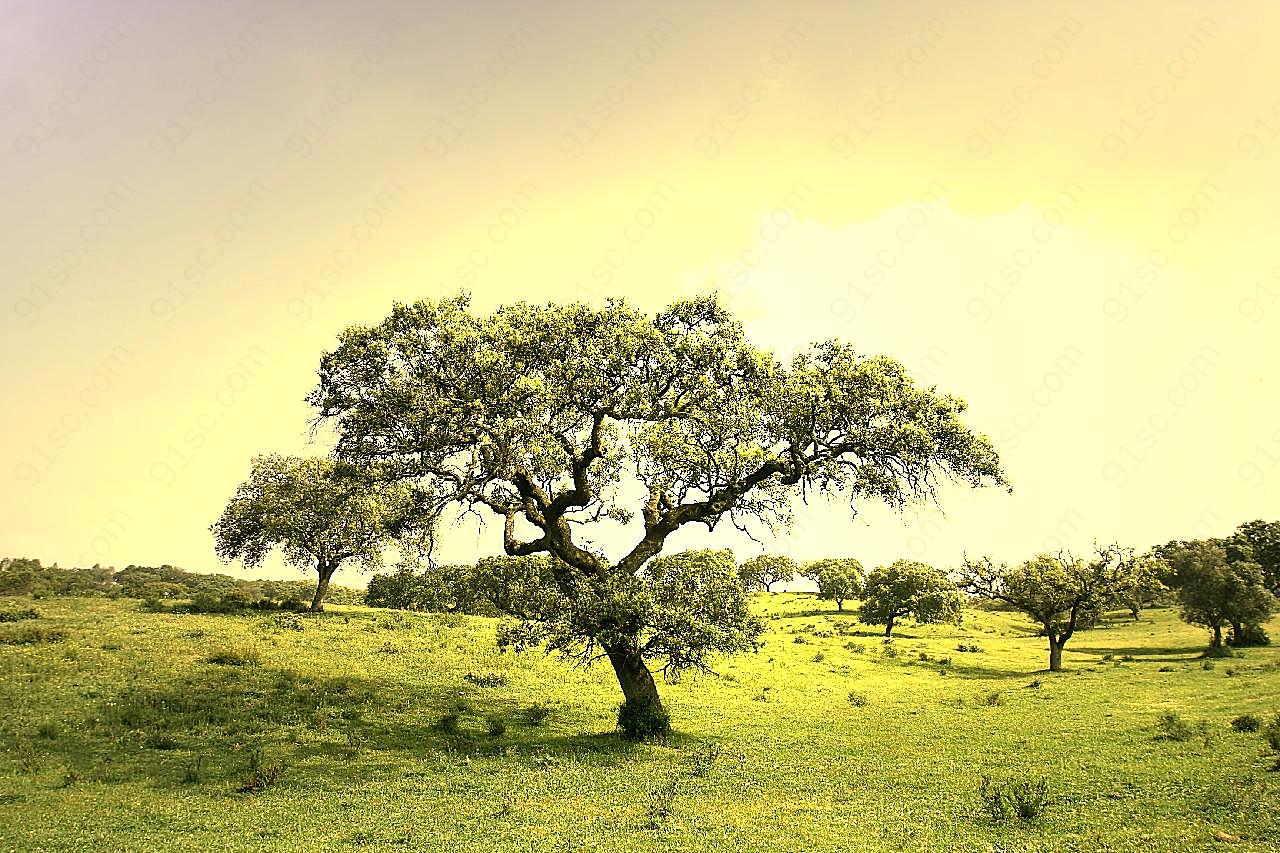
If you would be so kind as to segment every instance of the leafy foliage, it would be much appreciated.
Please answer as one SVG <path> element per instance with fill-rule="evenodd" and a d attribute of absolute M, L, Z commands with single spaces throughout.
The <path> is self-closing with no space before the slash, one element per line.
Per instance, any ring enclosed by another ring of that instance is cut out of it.
<path fill-rule="evenodd" d="M 896 619 L 909 617 L 920 623 L 959 622 L 963 604 L 961 595 L 955 584 L 941 571 L 921 562 L 909 560 L 899 560 L 888 566 L 878 567 L 868 575 L 863 588 L 863 600 L 859 617 L 864 623 L 886 626 L 886 636 L 890 636 Z"/>
<path fill-rule="evenodd" d="M 1188 542 L 1172 542 L 1156 550 L 1168 565 L 1168 582 L 1176 591 L 1183 619 L 1190 623 L 1205 626 L 1211 633 L 1211 648 L 1221 648 L 1224 630 L 1230 626 L 1232 645 L 1266 642 L 1259 625 L 1275 612 L 1279 603 L 1265 585 L 1265 575 L 1260 564 L 1247 560 L 1231 561 L 1222 542 L 1214 539 Z M 1237 556 L 1246 552 L 1236 549 Z"/>
<path fill-rule="evenodd" d="M 804 576 L 817 583 L 819 599 L 836 601 L 838 610 L 843 610 L 844 601 L 858 597 L 861 593 L 863 580 L 863 566 L 858 560 L 851 558 L 828 558 L 807 563 L 804 568 Z"/>
<path fill-rule="evenodd" d="M 270 455 L 254 458 L 250 478 L 240 485 L 218 521 L 211 527 L 218 556 L 224 560 L 242 559 L 249 568 L 260 564 L 273 549 L 279 549 L 288 564 L 301 568 L 315 568 L 320 578 L 312 608 L 320 610 L 330 577 L 344 561 L 352 560 L 369 569 L 382 565 L 382 551 L 398 531 L 408 507 L 408 491 L 399 485 L 378 482 L 345 465 L 326 459 Z"/>
<path fill-rule="evenodd" d="M 688 565 L 643 571 L 673 533 L 687 524 L 784 525 L 805 489 L 841 492 L 851 503 L 877 498 L 895 506 L 935 494 L 942 478 L 976 486 L 1006 482 L 991 443 L 962 424 L 963 401 L 915 385 L 900 364 L 832 340 L 798 353 L 787 366 L 746 342 L 741 325 L 713 297 L 682 301 L 649 318 L 617 299 L 598 309 L 582 305 L 508 305 L 485 317 L 470 313 L 468 296 L 396 306 L 377 326 L 350 328 L 323 358 L 310 402 L 337 433 L 337 456 L 384 482 L 409 484 L 414 500 L 404 528 L 429 546 L 446 511 L 489 513 L 503 524 L 503 550 L 508 557 L 546 557 L 518 575 L 527 595 L 506 596 L 522 620 L 522 641 L 541 639 L 558 648 L 603 646 L 626 696 L 658 697 L 644 658 L 660 648 L 675 668 L 701 664 L 704 649 L 749 647 L 752 637 L 742 621 L 716 628 L 708 621 L 742 612 L 714 576 L 710 595 L 698 590 L 693 600 L 664 578 L 690 570 Z M 629 551 L 609 557 L 577 531 L 608 522 L 638 528 Z M 675 634 L 675 625 L 695 631 L 693 641 Z M 676 595 L 671 606 L 652 597 Z M 479 574 L 506 568 L 492 563 Z"/>
<path fill-rule="evenodd" d="M 1011 568 L 1004 564 L 997 565 L 988 558 L 975 560 L 967 559 L 961 571 L 963 586 L 976 595 L 1011 606 L 1023 612 L 1040 624 L 1050 643 L 1050 670 L 1060 670 L 1062 649 L 1076 631 L 1094 626 L 1105 610 L 1121 599 L 1123 592 L 1132 582 L 1134 567 L 1131 553 L 1116 545 L 1099 549 L 1092 560 L 1086 561 L 1063 554 L 1056 556 L 1042 554 Z"/>
<path fill-rule="evenodd" d="M 784 555 L 761 554 L 744 561 L 738 572 L 744 587 L 748 590 L 759 590 L 770 591 L 773 584 L 790 582 L 799 571 L 799 567 L 793 559 Z"/>

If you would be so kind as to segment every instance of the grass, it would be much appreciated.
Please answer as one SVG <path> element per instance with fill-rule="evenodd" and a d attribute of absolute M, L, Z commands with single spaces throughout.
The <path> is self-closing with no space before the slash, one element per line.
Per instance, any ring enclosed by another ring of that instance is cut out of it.
<path fill-rule="evenodd" d="M 42 599 L 39 624 L 62 638 L 0 647 L 0 849 L 477 849 L 506 851 L 933 850 L 1223 850 L 1214 833 L 1240 838 L 1230 850 L 1272 850 L 1280 832 L 1280 774 L 1260 733 L 1233 733 L 1230 721 L 1247 713 L 1269 722 L 1280 709 L 1280 648 L 1252 649 L 1233 661 L 1234 677 L 1200 667 L 1206 636 L 1163 609 L 1080 634 L 1066 647 L 1066 672 L 1047 674 L 1044 640 L 1011 613 L 969 612 L 962 627 L 904 625 L 887 646 L 849 614 L 817 607 L 811 594 L 754 595 L 769 630 L 761 653 L 722 661 L 718 673 L 663 687 L 677 733 L 665 743 L 630 745 L 612 733 L 619 694 L 607 665 L 575 671 L 552 657 L 498 653 L 492 620 L 341 608 L 286 626 L 276 614 L 236 616 L 141 613 L 134 601 Z M 1052 806 L 1031 821 L 992 822 L 977 792 L 984 776 L 1008 785 L 1047 780 Z M 1166 712 L 1209 725 L 1214 737 L 1160 740 L 1156 721 Z M 20 611 L 32 602 L 10 598 L 0 608 Z M 960 644 L 981 646 L 981 653 L 956 654 Z"/>

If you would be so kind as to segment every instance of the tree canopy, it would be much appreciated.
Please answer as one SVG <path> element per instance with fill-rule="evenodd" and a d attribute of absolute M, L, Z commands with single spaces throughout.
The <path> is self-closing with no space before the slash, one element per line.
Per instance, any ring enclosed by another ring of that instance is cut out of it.
<path fill-rule="evenodd" d="M 861 595 L 863 580 L 863 566 L 858 560 L 850 558 L 826 558 L 806 563 L 802 574 L 817 584 L 819 599 L 836 601 L 838 611 L 843 609 L 843 602 Z"/>
<path fill-rule="evenodd" d="M 769 592 L 774 583 L 785 583 L 791 581 L 799 571 L 799 567 L 795 560 L 785 555 L 761 554 L 744 561 L 739 570 L 739 575 L 745 588 L 749 590 L 759 589 Z"/>
<path fill-rule="evenodd" d="M 989 558 L 967 559 L 962 570 L 962 585 L 975 595 L 1009 605 L 1031 617 L 1040 625 L 1049 642 L 1051 671 L 1061 671 L 1063 647 L 1076 631 L 1094 626 L 1108 608 L 1122 601 L 1125 590 L 1131 586 L 1134 568 L 1132 553 L 1118 546 L 1109 546 L 1098 550 L 1094 558 L 1088 561 L 1065 554 L 1053 555 L 1041 554 L 1013 567 L 995 563 Z"/>
<path fill-rule="evenodd" d="M 903 559 L 886 566 L 878 567 L 868 574 L 863 587 L 859 618 L 868 625 L 885 625 L 885 636 L 890 637 L 896 620 L 908 617 L 920 623 L 956 622 L 960 620 L 963 601 L 958 588 L 942 571 L 921 562 Z"/>
<path fill-rule="evenodd" d="M 414 525 L 428 532 L 452 509 L 489 514 L 503 524 L 503 549 L 508 556 L 547 555 L 550 581 L 565 610 L 595 609 L 592 618 L 573 618 L 585 639 L 598 639 L 613 664 L 627 701 L 661 705 L 643 654 L 645 625 L 633 619 L 645 610 L 626 606 L 639 574 L 674 532 L 688 524 L 786 525 L 795 501 L 810 489 L 842 492 L 855 510 L 862 500 L 879 499 L 895 506 L 934 496 L 944 479 L 977 486 L 1005 483 L 998 456 L 988 439 L 963 424 L 964 401 L 914 384 L 902 365 L 890 358 L 863 355 L 847 344 L 829 340 L 799 352 L 787 365 L 749 344 L 739 323 L 713 297 L 678 302 L 650 317 L 617 299 L 602 306 L 512 304 L 484 316 L 472 313 L 466 295 L 451 299 L 395 305 L 389 318 L 374 326 L 349 328 L 321 362 L 318 386 L 308 398 L 337 435 L 337 456 L 387 481 L 410 483 L 414 492 Z M 605 554 L 586 531 L 618 522 L 634 533 L 630 544 L 618 554 Z"/>
<path fill-rule="evenodd" d="M 1210 647 L 1216 649 L 1222 646 L 1224 629 L 1230 627 L 1230 644 L 1239 646 L 1267 642 L 1261 625 L 1277 608 L 1277 600 L 1265 586 L 1265 574 L 1259 563 L 1242 559 L 1231 561 L 1221 540 L 1202 540 L 1187 542 L 1173 542 L 1156 549 L 1169 567 L 1168 582 L 1176 591 L 1184 620 L 1207 628 L 1211 635 Z"/>
<path fill-rule="evenodd" d="M 247 567 L 258 566 L 273 549 L 279 549 L 287 564 L 303 569 L 314 568 L 319 576 L 311 610 L 321 610 L 331 577 L 342 563 L 349 560 L 371 569 L 381 565 L 383 549 L 390 544 L 410 506 L 408 490 L 401 484 L 374 480 L 354 468 L 325 458 L 299 458 L 272 454 L 254 458 L 249 478 L 239 486 L 218 520 L 211 526 L 217 555 L 225 561 L 241 558 Z"/>

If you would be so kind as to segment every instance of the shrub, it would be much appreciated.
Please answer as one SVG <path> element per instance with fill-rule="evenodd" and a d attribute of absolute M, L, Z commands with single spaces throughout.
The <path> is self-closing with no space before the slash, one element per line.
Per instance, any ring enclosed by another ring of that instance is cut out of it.
<path fill-rule="evenodd" d="M 530 725 L 537 727 L 543 724 L 552 712 L 552 708 L 546 704 L 540 703 L 535 703 L 525 710 L 525 716 Z"/>
<path fill-rule="evenodd" d="M 1280 753 L 1280 714 L 1276 714 L 1263 731 L 1263 737 L 1272 751 Z"/>
<path fill-rule="evenodd" d="M 851 652 L 858 654 L 862 653 L 866 651 L 866 647 L 863 643 L 855 642 L 850 642 L 845 644 L 845 649 Z"/>
<path fill-rule="evenodd" d="M 1011 817 L 1016 817 L 1025 822 L 1034 821 L 1051 803 L 1046 780 L 1042 777 L 1034 782 L 1026 781 L 1003 783 L 993 783 L 991 779 L 983 775 L 978 792 L 985 812 L 995 822 L 1002 822 Z"/>
<path fill-rule="evenodd" d="M 33 608 L 28 608 L 17 610 L 0 610 L 0 623 L 10 623 L 27 620 L 39 619 L 41 614 Z"/>
<path fill-rule="evenodd" d="M 214 651 L 205 659 L 206 663 L 217 665 L 236 666 L 257 666 L 260 662 L 260 656 L 256 649 L 248 647 L 224 647 Z"/>
<path fill-rule="evenodd" d="M 1217 664 L 1212 660 L 1207 659 L 1202 662 L 1201 666 L 1203 670 L 1213 670 Z"/>
<path fill-rule="evenodd" d="M 869 703 L 869 699 L 865 694 L 855 691 L 850 691 L 847 696 L 847 700 L 850 705 L 854 707 L 866 707 Z"/>
<path fill-rule="evenodd" d="M 897 648 L 892 645 L 885 645 L 882 653 L 885 658 L 897 658 L 899 654 Z"/>
<path fill-rule="evenodd" d="M 645 699 L 629 699 L 619 706 L 617 719 L 619 730 L 626 739 L 636 741 L 665 736 L 670 733 L 670 722 L 669 715 L 660 703 Z"/>
<path fill-rule="evenodd" d="M 458 714 L 454 713 L 444 714 L 437 722 L 435 727 L 443 734 L 450 737 L 457 737 L 460 733 L 460 718 Z"/>
<path fill-rule="evenodd" d="M 198 756 L 194 764 L 190 764 L 185 768 L 182 782 L 186 784 L 195 784 L 200 782 L 201 778 L 203 762 L 203 756 Z"/>
<path fill-rule="evenodd" d="M 817 652 L 813 658 L 813 662 L 823 662 L 825 659 L 825 654 L 822 652 Z"/>
<path fill-rule="evenodd" d="M 1002 692 L 998 691 L 993 691 L 985 696 L 983 700 L 984 704 L 988 706 L 1001 706 L 1005 704 L 1005 698 Z"/>
<path fill-rule="evenodd" d="M 675 798 L 678 792 L 678 783 L 677 779 L 671 779 L 648 791 L 647 828 L 653 829 L 660 828 L 669 819 L 673 812 Z"/>
<path fill-rule="evenodd" d="M 53 740 L 57 738 L 59 734 L 59 730 L 55 722 L 45 721 L 37 725 L 37 736 L 43 739 Z"/>
<path fill-rule="evenodd" d="M 1233 647 L 1248 647 L 1265 646 L 1270 644 L 1270 639 L 1265 630 L 1257 623 L 1243 626 L 1238 637 L 1233 630 L 1229 642 Z"/>
<path fill-rule="evenodd" d="M 1158 672 L 1175 672 L 1175 667 L 1168 665 L 1164 665 L 1159 668 Z"/>
<path fill-rule="evenodd" d="M 64 631 L 37 625 L 22 624 L 0 632 L 0 644 L 11 645 L 32 645 L 62 641 L 67 635 Z"/>
<path fill-rule="evenodd" d="M 692 778 L 702 778 L 708 776 L 723 752 L 723 748 L 718 743 L 712 742 L 701 749 L 697 749 L 690 755 L 688 775 Z"/>
<path fill-rule="evenodd" d="M 277 761 L 266 765 L 259 766 L 248 774 L 239 786 L 235 789 L 237 793 L 257 793 L 276 783 L 283 773 L 284 767 L 282 762 Z M 255 760 L 255 764 L 260 762 Z"/>
<path fill-rule="evenodd" d="M 1183 719 L 1175 712 L 1163 712 L 1157 720 L 1157 726 L 1158 732 L 1157 739 L 1180 742 L 1189 740 L 1199 733 L 1203 733 L 1207 728 L 1207 722 L 1195 725 Z"/>
<path fill-rule="evenodd" d="M 1252 714 L 1244 714 L 1234 718 L 1231 722 L 1231 727 L 1234 731 L 1242 733 L 1250 733 L 1259 731 L 1261 727 L 1261 720 L 1256 716 Z"/>
<path fill-rule="evenodd" d="M 956 650 L 960 652 L 976 653 L 980 653 L 984 650 L 977 644 L 969 644 L 961 643 L 956 646 Z"/>
<path fill-rule="evenodd" d="M 508 682 L 507 676 L 500 673 L 489 673 L 485 672 L 477 673 L 468 672 L 464 677 L 465 680 L 479 687 L 486 688 L 493 688 L 506 686 Z"/>
<path fill-rule="evenodd" d="M 486 717 L 487 731 L 490 737 L 498 738 L 504 735 L 507 729 L 507 725 L 504 719 L 500 715 L 493 714 Z"/>

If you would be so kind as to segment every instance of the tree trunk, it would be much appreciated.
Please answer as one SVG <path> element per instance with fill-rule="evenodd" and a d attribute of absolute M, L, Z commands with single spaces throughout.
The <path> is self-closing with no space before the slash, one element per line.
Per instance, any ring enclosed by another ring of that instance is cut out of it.
<path fill-rule="evenodd" d="M 640 700 L 652 703 L 662 709 L 662 705 L 655 680 L 639 651 L 633 646 L 615 646 L 605 645 L 606 653 L 613 667 L 625 698 L 628 702 Z"/>
<path fill-rule="evenodd" d="M 320 562 L 317 567 L 318 579 L 316 590 L 310 608 L 311 612 L 324 612 L 324 599 L 327 593 L 330 581 L 337 567 L 326 562 Z"/>
<path fill-rule="evenodd" d="M 1237 621 L 1231 621 L 1231 636 L 1228 644 L 1238 646 L 1241 644 L 1245 636 L 1243 625 Z"/>
<path fill-rule="evenodd" d="M 1220 624 L 1213 624 L 1211 627 L 1212 632 L 1211 649 L 1219 649 L 1222 645 L 1222 629 Z"/>
<path fill-rule="evenodd" d="M 890 615 L 887 620 L 885 631 L 885 637 L 890 637 L 894 622 L 895 616 Z"/>
<path fill-rule="evenodd" d="M 838 611 L 842 612 L 843 608 L 843 600 L 841 599 L 837 599 L 837 605 Z"/>
<path fill-rule="evenodd" d="M 1062 671 L 1062 655 L 1064 642 L 1057 640 L 1051 635 L 1049 639 L 1050 645 L 1050 661 L 1049 670 L 1052 672 L 1058 672 Z"/>

